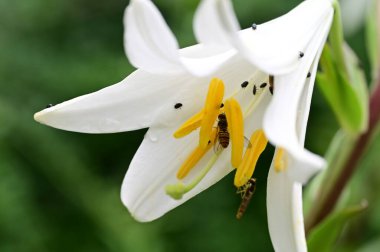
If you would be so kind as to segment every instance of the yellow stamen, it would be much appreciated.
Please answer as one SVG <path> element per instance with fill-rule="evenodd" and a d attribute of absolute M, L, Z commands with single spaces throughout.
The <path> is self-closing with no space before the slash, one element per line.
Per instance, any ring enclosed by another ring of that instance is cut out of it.
<path fill-rule="evenodd" d="M 215 78 L 213 78 L 210 83 L 210 84 L 205 104 L 204 110 L 204 114 L 203 118 L 201 122 L 199 143 L 200 147 L 205 148 L 207 147 L 208 143 L 211 139 L 210 138 L 213 126 L 215 122 L 217 117 L 219 114 L 220 106 L 222 102 L 224 94 L 224 85 L 222 80 Z"/>
<path fill-rule="evenodd" d="M 234 186 L 239 187 L 245 185 L 252 176 L 254 172 L 256 164 L 260 156 L 265 149 L 268 141 L 264 134 L 263 130 L 256 130 L 252 135 L 250 139 L 251 145 L 247 149 L 245 153 L 242 161 L 240 165 L 237 169 L 234 180 Z"/>
<path fill-rule="evenodd" d="M 226 101 L 224 106 L 227 119 L 228 126 L 230 134 L 230 138 L 232 147 L 231 156 L 231 160 L 232 166 L 236 168 L 241 164 L 244 146 L 244 131 L 243 114 L 240 106 L 238 102 L 233 98 L 231 98 Z"/>
<path fill-rule="evenodd" d="M 216 130 L 215 128 L 212 132 L 211 139 L 206 148 L 203 148 L 199 146 L 196 147 L 181 166 L 177 173 L 177 177 L 178 179 L 182 179 L 186 177 L 187 175 L 195 166 L 210 149 L 213 145 L 216 134 Z"/>
<path fill-rule="evenodd" d="M 277 147 L 277 151 L 275 155 L 274 162 L 274 167 L 276 172 L 281 172 L 285 170 L 286 168 L 287 163 L 286 160 L 286 152 L 283 148 L 279 147 L 278 149 Z"/>
<path fill-rule="evenodd" d="M 190 118 L 178 128 L 176 132 L 173 134 L 175 138 L 181 138 L 189 134 L 201 126 L 201 122 L 204 116 L 204 109 L 202 109 L 202 110 Z"/>

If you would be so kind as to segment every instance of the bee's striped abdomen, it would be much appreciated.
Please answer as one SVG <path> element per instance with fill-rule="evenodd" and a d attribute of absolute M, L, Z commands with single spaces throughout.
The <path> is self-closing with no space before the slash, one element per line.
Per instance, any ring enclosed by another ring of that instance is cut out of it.
<path fill-rule="evenodd" d="M 219 121 L 218 122 L 218 138 L 220 145 L 224 148 L 228 148 L 230 136 L 228 130 L 228 125 L 227 121 L 226 116 L 225 114 L 220 114 L 218 117 Z"/>

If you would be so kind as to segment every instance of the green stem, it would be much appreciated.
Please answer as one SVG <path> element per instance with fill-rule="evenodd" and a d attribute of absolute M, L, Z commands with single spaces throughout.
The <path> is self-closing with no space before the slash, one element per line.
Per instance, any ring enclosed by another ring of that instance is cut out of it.
<path fill-rule="evenodd" d="M 380 123 L 380 80 L 375 87 L 371 96 L 370 103 L 370 117 L 368 130 L 356 139 L 352 139 L 353 146 L 346 156 L 343 152 L 345 159 L 341 168 L 337 162 L 337 165 L 338 176 L 334 176 L 326 179 L 327 182 L 329 179 L 333 180 L 328 182 L 327 187 L 319 196 L 315 202 L 318 202 L 316 209 L 310 213 L 307 219 L 306 231 L 309 231 L 329 215 L 334 209 L 345 187 L 350 180 L 356 170 L 359 166 L 359 162 L 370 144 L 372 139 L 376 135 L 378 127 Z M 347 137 L 346 140 L 351 141 Z M 330 163 L 335 166 L 335 163 Z"/>

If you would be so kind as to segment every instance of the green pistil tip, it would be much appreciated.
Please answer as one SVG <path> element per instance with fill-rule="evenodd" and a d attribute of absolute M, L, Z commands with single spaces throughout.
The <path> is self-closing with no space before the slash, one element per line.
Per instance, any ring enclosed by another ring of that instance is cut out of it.
<path fill-rule="evenodd" d="M 172 185 L 167 185 L 165 188 L 166 194 L 173 198 L 173 199 L 178 200 L 182 199 L 183 195 L 187 192 L 185 184 L 184 184 L 180 182 L 179 183 Z"/>
<path fill-rule="evenodd" d="M 224 148 L 222 148 L 216 152 L 211 158 L 207 164 L 205 168 L 203 168 L 199 175 L 191 182 L 187 185 L 181 182 L 176 183 L 178 184 L 171 185 L 167 185 L 165 188 L 166 194 L 173 198 L 173 199 L 178 200 L 182 199 L 183 195 L 191 190 L 203 180 L 203 179 L 210 170 L 217 160 L 219 156 L 222 152 Z"/>

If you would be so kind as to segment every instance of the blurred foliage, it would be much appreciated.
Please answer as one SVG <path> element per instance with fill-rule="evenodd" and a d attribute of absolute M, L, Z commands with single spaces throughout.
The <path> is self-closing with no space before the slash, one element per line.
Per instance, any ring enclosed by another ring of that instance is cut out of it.
<path fill-rule="evenodd" d="M 22 1 L 0 0 L 0 229 L 0 251 L 8 252 L 39 251 L 184 251 L 272 251 L 266 220 L 265 194 L 267 173 L 273 150 L 266 152 L 260 161 L 257 171 L 258 187 L 257 192 L 244 218 L 238 222 L 234 217 L 240 200 L 232 184 L 232 176 L 228 176 L 220 183 L 155 222 L 143 224 L 135 222 L 121 203 L 119 193 L 121 182 L 129 164 L 143 137 L 145 130 L 107 135 L 88 135 L 61 131 L 40 125 L 33 121 L 32 115 L 50 103 L 58 103 L 117 82 L 133 71 L 123 52 L 122 39 L 123 33 L 122 18 L 127 1 L 53 0 L 30 0 Z M 378 239 L 380 231 L 380 202 L 376 194 L 380 183 L 379 170 L 374 167 L 379 160 L 378 154 L 369 155 L 368 160 L 362 164 L 366 167 L 352 184 L 357 183 L 354 191 L 357 198 L 366 197 L 369 202 L 369 214 L 352 224 L 340 242 L 342 246 L 350 247 Z M 307 146 L 310 150 L 323 155 L 338 125 L 317 89 L 313 102 L 307 141 Z M 156 0 L 157 4 L 183 47 L 195 43 L 191 26 L 192 16 L 199 1 L 189 0 Z M 242 26 L 247 28 L 253 22 L 260 23 L 287 12 L 299 1 L 269 0 L 235 0 L 234 4 Z M 363 39 L 363 29 L 349 42 L 365 65 L 367 65 Z"/>

